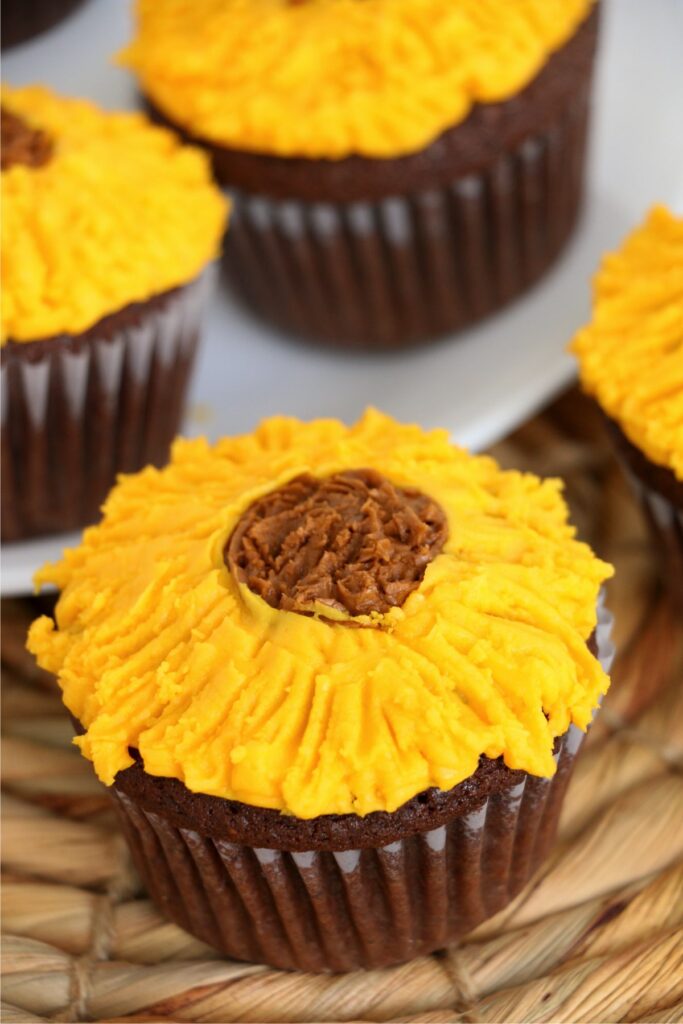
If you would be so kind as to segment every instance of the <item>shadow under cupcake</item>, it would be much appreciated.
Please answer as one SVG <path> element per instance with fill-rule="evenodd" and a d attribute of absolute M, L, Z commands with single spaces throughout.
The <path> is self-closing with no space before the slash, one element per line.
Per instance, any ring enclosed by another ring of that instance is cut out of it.
<path fill-rule="evenodd" d="M 280 3 L 267 10 L 258 5 L 158 3 L 139 1 L 137 37 L 122 57 L 134 70 L 155 115 L 210 151 L 217 178 L 234 196 L 234 216 L 224 262 L 231 285 L 250 307 L 291 333 L 318 341 L 368 349 L 402 347 L 452 332 L 501 308 L 536 282 L 562 251 L 575 225 L 582 198 L 591 86 L 600 11 L 588 0 L 549 7 L 544 0 L 526 0 L 522 5 L 487 0 L 476 13 L 469 4 L 402 0 L 392 6 L 376 0 L 337 4 Z"/>

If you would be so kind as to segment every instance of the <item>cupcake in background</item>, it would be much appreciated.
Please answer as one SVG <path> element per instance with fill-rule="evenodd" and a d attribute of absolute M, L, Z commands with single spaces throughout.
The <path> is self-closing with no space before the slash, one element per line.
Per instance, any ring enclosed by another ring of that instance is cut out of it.
<path fill-rule="evenodd" d="M 235 212 L 225 252 L 230 282 L 253 309 L 290 331 L 320 341 L 364 348 L 393 348 L 445 334 L 491 313 L 525 290 L 545 272 L 570 237 L 580 206 L 598 15 L 592 0 L 450 0 L 268 0 L 267 4 L 248 0 L 136 0 L 137 32 L 121 60 L 136 72 L 143 93 L 158 116 L 210 150 L 218 180 L 234 192 Z"/>
<path fill-rule="evenodd" d="M 6 49 L 29 40 L 55 26 L 82 4 L 85 0 L 0 0 L 0 37 L 2 49 Z"/>
<path fill-rule="evenodd" d="M 211 273 L 207 268 L 219 253 L 226 218 L 226 200 L 212 183 L 206 155 L 181 144 L 171 132 L 151 125 L 141 114 L 105 113 L 88 102 L 60 97 L 39 86 L 2 91 L 2 417 L 2 540 L 11 540 L 80 527 L 97 519 L 100 506 L 119 471 L 134 471 L 148 463 L 163 464 L 179 425 Z"/>
<path fill-rule="evenodd" d="M 230 957 L 314 971 L 384 966 L 442 948 L 505 906 L 530 879 L 553 843 L 560 808 L 584 733 L 608 684 L 609 624 L 598 595 L 611 569 L 575 538 L 559 482 L 501 470 L 491 458 L 472 456 L 450 444 L 446 431 L 425 432 L 370 411 L 351 429 L 335 420 L 268 419 L 252 434 L 218 442 L 178 440 L 167 467 L 122 478 L 107 500 L 102 522 L 86 533 L 80 546 L 36 577 L 60 589 L 55 621 L 42 617 L 30 628 L 29 647 L 43 668 L 56 674 L 79 734 L 76 742 L 113 795 L 140 874 L 162 912 Z"/>
<path fill-rule="evenodd" d="M 593 321 L 578 333 L 571 346 L 579 362 L 582 387 L 597 400 L 607 420 L 608 429 L 619 457 L 639 497 L 661 554 L 664 573 L 683 603 L 683 219 L 658 205 L 615 253 L 606 255 L 594 280 Z"/>

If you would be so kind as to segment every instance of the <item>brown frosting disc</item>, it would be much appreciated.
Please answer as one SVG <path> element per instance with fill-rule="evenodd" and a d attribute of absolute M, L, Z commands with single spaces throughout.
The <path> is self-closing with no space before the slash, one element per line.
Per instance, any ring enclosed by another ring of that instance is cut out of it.
<path fill-rule="evenodd" d="M 427 565 L 441 550 L 447 537 L 446 515 L 434 499 L 413 488 L 400 488 L 372 469 L 358 469 L 320 478 L 305 473 L 257 500 L 244 513 L 225 548 L 225 562 L 236 577 L 274 608 L 310 614 L 314 604 L 323 604 L 354 616 L 388 612 L 391 607 L 400 606 L 423 578 Z"/>

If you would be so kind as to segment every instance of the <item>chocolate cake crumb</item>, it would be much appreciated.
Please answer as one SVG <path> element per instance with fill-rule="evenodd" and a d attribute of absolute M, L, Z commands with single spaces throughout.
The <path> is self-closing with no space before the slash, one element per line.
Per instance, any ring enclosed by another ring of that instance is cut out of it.
<path fill-rule="evenodd" d="M 50 137 L 40 129 L 33 128 L 25 121 L 2 106 L 0 110 L 1 120 L 1 141 L 0 162 L 2 170 L 6 170 L 16 165 L 24 165 L 34 168 L 42 167 L 50 160 L 53 150 L 53 143 Z"/>
<path fill-rule="evenodd" d="M 358 469 L 320 478 L 305 473 L 254 502 L 240 520 L 224 550 L 226 563 L 235 576 L 274 608 L 310 614 L 315 603 L 356 615 L 386 612 L 401 605 L 422 580 L 428 563 L 441 551 L 447 537 L 447 520 L 438 502 L 416 489 L 398 487 L 372 469 Z"/>

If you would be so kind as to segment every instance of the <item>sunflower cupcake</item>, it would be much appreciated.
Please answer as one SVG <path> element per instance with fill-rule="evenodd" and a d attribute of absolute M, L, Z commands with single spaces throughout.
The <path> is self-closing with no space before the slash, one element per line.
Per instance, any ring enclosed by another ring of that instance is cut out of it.
<path fill-rule="evenodd" d="M 619 457 L 641 501 L 653 535 L 661 553 L 663 569 L 679 599 L 683 602 L 683 220 L 660 205 L 653 209 L 643 224 L 626 239 L 620 250 L 605 257 L 594 280 L 593 322 L 579 332 L 571 346 L 579 361 L 583 390 L 594 397 L 606 416 L 609 432 Z"/>
<path fill-rule="evenodd" d="M 503 907 L 525 885 L 549 849 L 577 751 L 608 680 L 603 667 L 610 650 L 598 594 L 611 569 L 573 536 L 559 482 L 500 470 L 494 461 L 451 446 L 445 431 L 424 432 L 370 411 L 351 429 L 335 420 L 268 419 L 252 434 L 218 442 L 177 440 L 169 466 L 122 478 L 105 504 L 104 517 L 61 562 L 41 570 L 36 581 L 60 589 L 55 622 L 43 616 L 32 625 L 28 643 L 42 667 L 56 674 L 79 733 L 76 742 L 114 796 L 136 863 L 153 899 L 174 921 L 230 956 L 290 968 L 339 971 L 394 963 L 442 947 Z"/>
<path fill-rule="evenodd" d="M 354 347 L 392 348 L 453 331 L 499 308 L 537 281 L 561 251 L 571 233 L 580 206 L 598 11 L 591 0 L 397 0 L 202 0 L 137 0 L 137 32 L 121 60 L 137 74 L 141 90 L 157 115 L 211 151 L 217 178 L 235 193 L 235 217 L 226 249 L 226 266 L 232 284 L 253 309 L 295 334 Z"/>
<path fill-rule="evenodd" d="M 118 471 L 133 471 L 148 463 L 163 464 L 178 429 L 210 276 L 205 270 L 218 254 L 226 216 L 226 202 L 211 181 L 208 163 L 203 153 L 184 146 L 169 131 L 152 126 L 139 114 L 104 113 L 88 102 L 60 97 L 41 87 L 2 90 L 2 328 L 0 352 L 3 394 L 2 449 L 2 539 L 10 540 L 79 527 L 95 520 Z"/>

